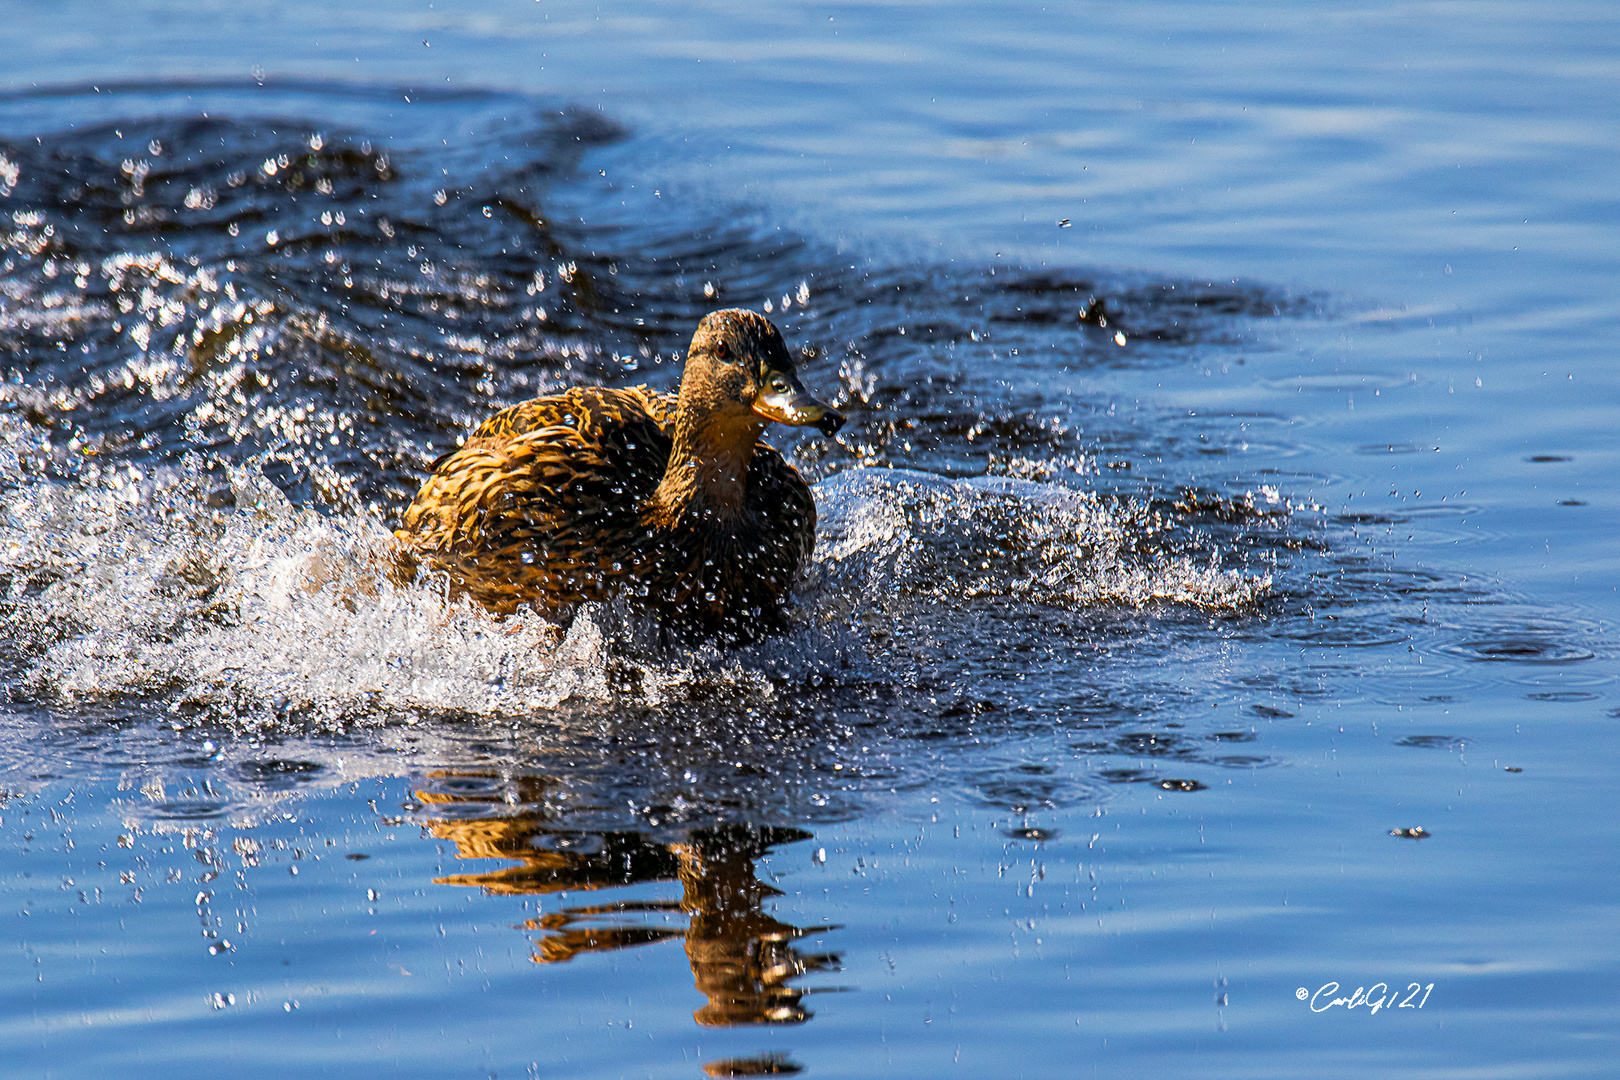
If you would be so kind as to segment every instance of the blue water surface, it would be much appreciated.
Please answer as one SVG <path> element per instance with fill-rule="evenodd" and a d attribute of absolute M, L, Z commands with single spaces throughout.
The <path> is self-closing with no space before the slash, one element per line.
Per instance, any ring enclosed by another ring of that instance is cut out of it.
<path fill-rule="evenodd" d="M 183 3 L 19 3 L 0 42 L 0 215 L 6 704 L 0 719 L 0 1025 L 7 1075 L 684 1076 L 1611 1076 L 1620 1053 L 1620 824 L 1610 792 L 1620 745 L 1620 449 L 1619 17 L 1609 4 L 917 4 Z M 683 337 L 711 300 L 769 309 L 853 419 L 838 447 L 788 439 L 823 508 L 824 593 L 805 607 L 832 630 L 742 657 L 628 661 L 581 629 L 536 669 L 515 628 L 467 615 L 389 669 L 389 649 L 433 619 L 433 598 L 360 590 L 312 615 L 302 554 L 361 560 L 427 462 L 491 408 L 581 378 L 673 384 Z M 410 252 L 318 216 L 313 194 L 211 212 L 238 160 L 263 190 L 308 148 L 359 176 L 344 213 L 383 206 Z M 140 173 L 216 144 L 231 158 L 146 231 Z M 207 273 L 231 286 L 239 348 L 172 365 L 149 335 L 214 325 Z M 370 324 L 336 297 L 371 257 L 413 299 Z M 237 621 L 185 590 L 218 550 Z M 516 192 L 543 209 L 542 225 L 505 225 Z M 559 291 L 583 265 L 607 302 Z M 1081 325 L 1096 296 L 1115 325 Z"/>

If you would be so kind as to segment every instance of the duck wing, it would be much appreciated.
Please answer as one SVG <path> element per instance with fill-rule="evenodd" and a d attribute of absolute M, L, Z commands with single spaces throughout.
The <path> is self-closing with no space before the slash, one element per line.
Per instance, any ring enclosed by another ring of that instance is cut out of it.
<path fill-rule="evenodd" d="M 510 438 L 538 429 L 568 422 L 569 415 L 587 414 L 599 429 L 626 421 L 652 418 L 672 439 L 676 400 L 675 395 L 656 392 L 644 384 L 621 389 L 589 387 L 573 388 L 560 394 L 539 397 L 507 408 L 492 415 L 475 429 L 469 439 Z"/>
<path fill-rule="evenodd" d="M 510 611 L 524 603 L 553 607 L 610 596 L 637 536 L 640 513 L 666 471 L 671 447 L 673 401 L 642 386 L 625 389 L 580 388 L 516 405 L 484 421 L 463 446 L 440 461 L 404 515 L 396 536 L 439 569 L 449 571 L 453 587 L 497 611 Z"/>

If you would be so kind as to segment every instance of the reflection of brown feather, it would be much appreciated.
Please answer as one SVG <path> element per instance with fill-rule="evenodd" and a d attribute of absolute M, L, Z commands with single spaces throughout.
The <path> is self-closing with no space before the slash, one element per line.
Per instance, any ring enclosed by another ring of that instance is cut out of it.
<path fill-rule="evenodd" d="M 538 963 L 564 963 L 583 953 L 611 951 L 654 943 L 681 937 L 684 931 L 667 929 L 614 927 L 583 930 L 568 930 L 546 937 L 540 944 L 540 954 L 532 958 Z"/>
<path fill-rule="evenodd" d="M 636 834 L 608 834 L 602 850 L 589 853 L 533 846 L 534 836 L 544 832 L 544 823 L 530 814 L 508 818 L 455 818 L 433 822 L 430 829 L 434 836 L 455 843 L 458 858 L 517 860 L 519 864 L 479 873 L 435 877 L 435 883 L 477 887 L 493 895 L 536 894 L 614 888 L 649 877 L 674 877 L 678 861 L 663 845 L 647 844 Z"/>
<path fill-rule="evenodd" d="M 479 888 L 489 895 L 549 895 L 585 892 L 609 899 L 539 912 L 523 928 L 542 933 L 533 961 L 544 964 L 562 963 L 586 955 L 682 938 L 697 988 L 707 1000 L 693 1015 L 701 1026 L 803 1023 L 812 1016 L 794 979 L 839 968 L 840 955 L 800 951 L 795 942 L 836 927 L 803 928 L 782 922 L 765 910 L 765 900 L 783 894 L 756 876 L 755 861 L 778 845 L 809 839 L 811 834 L 795 829 L 726 825 L 692 831 L 685 843 L 664 843 L 636 831 L 574 832 L 532 813 L 483 818 L 461 817 L 427 822 L 431 835 L 455 843 L 457 859 L 506 859 L 518 863 L 486 872 L 435 877 L 434 883 Z M 493 809 L 504 804 L 504 792 L 454 794 L 418 790 L 417 801 L 467 814 L 481 801 Z M 678 880 L 683 890 L 679 900 L 651 898 L 613 900 L 609 890 Z M 546 785 L 533 777 L 517 780 L 518 787 L 538 791 Z M 687 926 L 655 924 L 681 914 L 687 916 Z"/>

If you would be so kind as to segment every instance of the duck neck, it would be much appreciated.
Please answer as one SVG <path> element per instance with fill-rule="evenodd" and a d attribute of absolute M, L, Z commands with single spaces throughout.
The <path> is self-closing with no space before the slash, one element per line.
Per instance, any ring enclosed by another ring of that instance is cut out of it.
<path fill-rule="evenodd" d="M 674 440 L 667 470 L 654 499 L 664 510 L 678 514 L 694 510 L 728 518 L 740 517 L 745 505 L 748 472 L 756 444 L 766 425 L 766 420 L 751 411 L 692 409 L 683 402 L 677 409 Z"/>

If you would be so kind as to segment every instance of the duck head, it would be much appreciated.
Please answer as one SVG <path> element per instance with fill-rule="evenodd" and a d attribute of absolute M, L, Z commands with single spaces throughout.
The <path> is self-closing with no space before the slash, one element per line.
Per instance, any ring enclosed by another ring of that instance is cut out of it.
<path fill-rule="evenodd" d="M 676 514 L 695 509 L 702 513 L 733 517 L 744 512 L 748 468 L 765 427 L 772 421 L 798 426 L 815 426 L 830 438 L 844 422 L 844 417 L 805 391 L 777 327 L 754 312 L 733 309 L 714 312 L 704 318 L 694 336 L 678 395 L 671 453 L 667 470 L 653 501 L 662 513 Z"/>
<path fill-rule="evenodd" d="M 737 425 L 754 428 L 753 440 L 769 421 L 795 426 L 814 426 L 830 439 L 844 423 L 844 416 L 810 395 L 801 382 L 778 328 L 763 316 L 739 308 L 712 312 L 701 321 L 691 344 L 681 386 L 679 412 L 707 412 L 717 420 L 723 415 Z"/>

